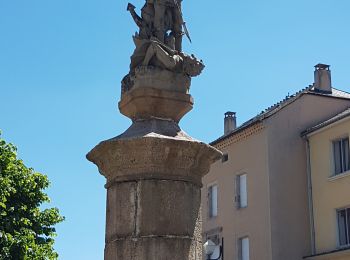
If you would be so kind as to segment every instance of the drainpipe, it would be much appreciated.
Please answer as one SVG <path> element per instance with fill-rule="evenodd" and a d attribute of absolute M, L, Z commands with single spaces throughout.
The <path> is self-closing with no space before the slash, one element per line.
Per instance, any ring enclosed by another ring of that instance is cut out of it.
<path fill-rule="evenodd" d="M 309 223 L 310 222 L 311 247 L 312 255 L 316 254 L 315 234 L 314 217 L 313 199 L 312 188 L 311 168 L 310 151 L 310 145 L 308 137 L 306 136 L 306 140 L 307 160 L 307 171 L 308 191 L 308 203 L 310 215 Z"/>

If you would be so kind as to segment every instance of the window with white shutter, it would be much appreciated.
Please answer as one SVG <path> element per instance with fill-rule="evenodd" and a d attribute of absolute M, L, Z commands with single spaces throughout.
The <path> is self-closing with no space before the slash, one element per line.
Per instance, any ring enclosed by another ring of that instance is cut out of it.
<path fill-rule="evenodd" d="M 247 174 L 240 174 L 242 175 L 237 175 L 236 180 L 236 196 L 235 201 L 236 199 L 237 208 L 244 208 L 248 206 L 247 184 Z"/>
<path fill-rule="evenodd" d="M 218 187 L 217 185 L 213 185 L 209 187 L 208 190 L 209 214 L 209 218 L 216 217 L 218 213 L 218 202 L 217 204 L 218 196 Z"/>
<path fill-rule="evenodd" d="M 247 237 L 243 237 L 238 240 L 238 259 L 241 260 L 249 260 L 249 238 Z"/>

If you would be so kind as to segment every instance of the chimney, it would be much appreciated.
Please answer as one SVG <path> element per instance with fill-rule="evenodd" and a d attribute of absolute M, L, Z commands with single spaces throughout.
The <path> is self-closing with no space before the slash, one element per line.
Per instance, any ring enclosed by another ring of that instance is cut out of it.
<path fill-rule="evenodd" d="M 327 93 L 329 94 L 333 92 L 332 91 L 331 76 L 330 65 L 322 64 L 318 63 L 320 64 L 315 65 L 314 80 L 314 90 L 318 92 Z"/>
<path fill-rule="evenodd" d="M 231 132 L 236 129 L 236 112 L 231 112 L 229 111 L 225 113 L 224 124 L 224 135 L 226 135 L 230 133 Z"/>

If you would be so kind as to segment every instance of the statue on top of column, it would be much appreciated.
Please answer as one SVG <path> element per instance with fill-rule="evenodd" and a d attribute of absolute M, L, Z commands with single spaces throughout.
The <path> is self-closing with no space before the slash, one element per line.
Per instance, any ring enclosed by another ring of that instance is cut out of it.
<path fill-rule="evenodd" d="M 146 73 L 149 79 L 150 73 L 156 77 L 164 77 L 166 75 L 178 78 L 182 76 L 190 81 L 190 77 L 196 76 L 200 74 L 204 67 L 203 61 L 199 60 L 193 55 L 188 55 L 182 52 L 182 39 L 185 34 L 191 42 L 191 40 L 182 15 L 181 4 L 182 0 L 147 0 L 141 10 L 141 17 L 135 12 L 135 6 L 129 3 L 127 8 L 136 24 L 139 28 L 139 32 L 134 33 L 133 40 L 136 47 L 131 58 L 130 70 L 129 74 L 125 76 L 122 82 L 122 93 L 131 90 L 137 78 L 142 78 Z"/>

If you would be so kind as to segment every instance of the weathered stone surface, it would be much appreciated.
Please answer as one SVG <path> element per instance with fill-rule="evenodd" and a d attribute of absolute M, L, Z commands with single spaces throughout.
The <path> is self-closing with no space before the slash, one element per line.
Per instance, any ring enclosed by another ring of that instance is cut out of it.
<path fill-rule="evenodd" d="M 133 123 L 125 132 L 118 136 L 111 139 L 112 140 L 119 140 L 132 139 L 146 137 L 155 137 L 171 139 L 171 138 L 179 140 L 190 141 L 195 141 L 199 142 L 180 129 L 179 125 L 175 121 L 167 119 L 155 118 L 151 118 L 149 119 L 137 119 L 133 121 Z"/>
<path fill-rule="evenodd" d="M 154 135 L 140 138 L 120 139 L 113 139 L 102 142 L 91 151 L 88 155 L 88 159 L 99 166 L 100 173 L 107 178 L 107 186 L 114 182 L 143 179 L 151 179 L 180 180 L 193 182 L 200 186 L 202 176 L 208 172 L 211 163 L 220 158 L 221 154 L 214 148 L 201 142 L 181 140 Z"/>
<path fill-rule="evenodd" d="M 154 180 L 140 181 L 140 193 L 139 204 L 142 211 L 138 211 L 138 234 L 141 236 L 147 236 L 152 235 L 161 236 L 168 234 L 179 236 L 184 236 L 193 237 L 197 218 L 199 213 L 200 197 L 200 190 L 198 186 L 191 183 L 180 181 Z"/>
<path fill-rule="evenodd" d="M 148 180 L 143 180 L 136 182 L 127 182 L 117 183 L 108 189 L 105 259 L 173 259 L 171 258 L 166 258 L 171 256 L 175 259 L 201 259 L 201 218 L 199 205 L 200 199 L 200 188 L 192 183 L 180 181 Z"/>
<path fill-rule="evenodd" d="M 177 73 L 168 70 L 164 70 L 151 66 L 140 66 L 135 69 L 135 74 L 132 79 L 134 83 L 133 87 L 134 89 L 139 88 L 152 88 L 182 93 L 184 94 L 188 94 L 191 82 L 191 78 L 185 74 Z"/>
<path fill-rule="evenodd" d="M 143 180 L 136 182 L 128 182 L 116 183 L 108 189 L 107 196 L 107 212 L 106 235 L 106 242 L 131 236 L 133 237 L 152 236 L 164 236 L 168 234 L 175 236 L 182 236 L 193 237 L 197 228 L 198 230 L 197 222 L 200 217 L 199 205 L 200 197 L 200 191 L 198 186 L 191 183 L 180 181 L 152 180 Z"/>
<path fill-rule="evenodd" d="M 115 239 L 127 237 L 135 233 L 135 219 L 137 212 L 137 182 L 125 182 L 123 183 L 118 183 L 114 185 L 107 190 L 107 201 L 106 224 L 106 242 L 115 240 Z"/>
<path fill-rule="evenodd" d="M 199 242 L 186 237 L 173 237 L 170 236 L 166 237 L 152 237 L 136 238 L 114 241 L 106 246 L 105 251 L 105 259 L 141 260 L 186 260 L 184 259 L 202 260 L 201 253 L 198 249 Z"/>
<path fill-rule="evenodd" d="M 154 237 L 158 237 L 177 236 L 200 240 L 197 232 L 200 226 L 200 212 L 199 208 L 200 194 L 200 190 L 198 186 L 188 182 L 178 181 L 154 180 L 142 180 L 137 182 L 128 182 L 116 183 L 108 189 L 107 198 L 107 209 L 106 242 L 109 243 L 115 240 L 121 240 L 129 238 Z"/>
<path fill-rule="evenodd" d="M 171 119 L 177 122 L 188 112 L 192 109 L 193 105 L 193 101 L 192 97 L 188 94 L 172 91 L 162 90 L 154 88 L 140 88 L 135 88 L 127 92 L 123 95 L 121 100 L 118 105 L 121 113 L 126 116 L 133 120 L 138 119 L 148 119 L 156 117 L 166 119 Z"/>

